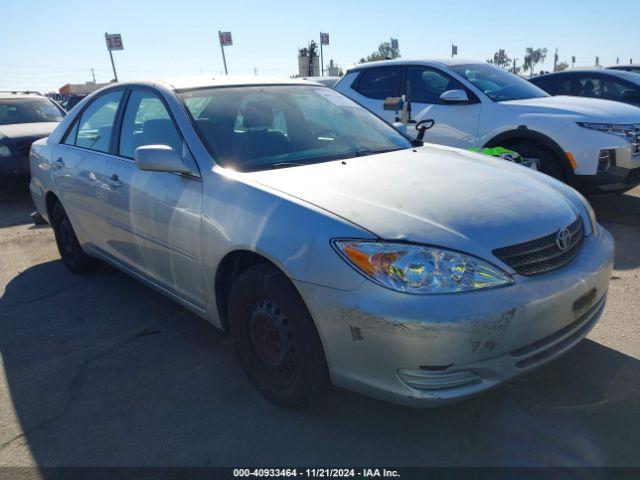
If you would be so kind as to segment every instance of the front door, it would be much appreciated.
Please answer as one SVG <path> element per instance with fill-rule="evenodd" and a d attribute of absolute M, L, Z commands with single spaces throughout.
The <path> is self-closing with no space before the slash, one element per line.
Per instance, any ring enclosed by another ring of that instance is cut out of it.
<path fill-rule="evenodd" d="M 432 118 L 435 122 L 432 128 L 426 131 L 424 138 L 424 142 L 446 145 L 461 148 L 471 148 L 476 146 L 477 131 L 482 105 L 472 92 L 467 89 L 457 80 L 440 70 L 431 67 L 415 65 L 407 67 L 405 92 L 411 101 L 412 107 L 412 118 L 416 121 Z M 468 103 L 458 104 L 448 104 L 440 100 L 440 95 L 449 90 L 465 90 L 470 99 Z M 415 129 L 409 128 L 408 133 L 415 137 L 417 133 Z"/>
<path fill-rule="evenodd" d="M 199 307 L 205 307 L 205 301 L 200 243 L 202 200 L 202 182 L 195 163 L 163 101 L 153 90 L 140 88 L 131 92 L 124 114 L 120 136 L 115 155 L 108 162 L 106 174 L 111 186 L 106 194 L 107 214 L 111 227 L 109 253 L 119 261 L 160 285 Z M 134 160 L 135 148 L 146 145 L 167 145 L 180 152 L 193 166 L 193 176 L 162 172 L 143 171 L 137 168 Z"/>

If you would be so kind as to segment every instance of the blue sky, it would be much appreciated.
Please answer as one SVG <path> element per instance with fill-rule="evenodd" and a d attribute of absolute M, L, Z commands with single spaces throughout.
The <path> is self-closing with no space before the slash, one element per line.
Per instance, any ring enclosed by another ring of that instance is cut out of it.
<path fill-rule="evenodd" d="M 577 65 L 593 65 L 598 55 L 602 64 L 613 64 L 618 56 L 624 64 L 632 58 L 640 64 L 640 32 L 634 19 L 640 18 L 640 0 L 618 0 L 612 5 L 604 0 L 460 0 L 456 1 L 406 0 L 399 2 L 328 0 L 309 2 L 286 0 L 183 0 L 179 1 L 149 0 L 59 0 L 0 0 L 3 22 L 0 32 L 0 89 L 12 88 L 54 90 L 68 82 L 83 82 L 90 79 L 90 68 L 94 68 L 98 82 L 111 80 L 112 76 L 109 58 L 104 41 L 104 32 L 122 33 L 125 50 L 114 54 L 119 76 L 122 80 L 193 74 L 219 74 L 223 68 L 217 30 L 231 30 L 235 45 L 226 49 L 229 74 L 249 74 L 286 75 L 297 73 L 297 49 L 326 30 L 331 36 L 331 45 L 325 48 L 325 64 L 330 58 L 345 67 L 374 50 L 381 41 L 398 37 L 402 56 L 407 58 L 424 57 L 436 58 L 449 56 L 452 41 L 458 45 L 460 57 L 485 60 L 502 47 L 509 56 L 522 59 L 526 46 L 559 49 L 560 60 L 570 61 L 571 55 L 577 56 Z M 545 65 L 537 68 L 550 69 L 554 58 L 551 52 Z M 392 5 L 401 5 L 402 11 L 394 11 Z"/>

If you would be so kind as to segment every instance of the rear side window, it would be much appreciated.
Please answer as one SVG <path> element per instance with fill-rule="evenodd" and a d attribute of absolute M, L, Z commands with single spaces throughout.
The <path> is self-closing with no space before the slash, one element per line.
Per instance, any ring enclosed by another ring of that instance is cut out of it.
<path fill-rule="evenodd" d="M 116 115 L 123 93 L 122 91 L 114 91 L 102 95 L 96 99 L 86 108 L 77 124 L 72 130 L 72 133 L 77 127 L 77 132 L 75 136 L 75 146 L 106 153 L 108 152 L 115 119 Z M 73 140 L 70 135 L 68 140 Z"/>
<path fill-rule="evenodd" d="M 552 78 L 548 78 L 536 79 L 532 79 L 531 82 L 548 93 L 554 95 L 558 95 L 558 82 L 563 81 L 559 78 Z"/>
<path fill-rule="evenodd" d="M 366 69 L 360 76 L 355 87 L 356 91 L 369 98 L 385 100 L 388 97 L 400 96 L 400 88 L 402 71 L 400 67 L 380 67 L 374 68 Z"/>
<path fill-rule="evenodd" d="M 443 103 L 439 97 L 445 92 L 451 90 L 466 90 L 464 86 L 458 81 L 439 71 L 429 67 L 413 66 L 409 66 L 407 72 L 407 82 L 409 91 L 407 92 L 411 101 L 420 103 L 433 104 L 439 104 Z"/>
<path fill-rule="evenodd" d="M 119 156 L 133 159 L 136 148 L 147 145 L 167 145 L 179 153 L 181 149 L 181 138 L 162 100 L 153 92 L 146 90 L 136 90 L 130 95 L 123 119 L 119 150 Z"/>

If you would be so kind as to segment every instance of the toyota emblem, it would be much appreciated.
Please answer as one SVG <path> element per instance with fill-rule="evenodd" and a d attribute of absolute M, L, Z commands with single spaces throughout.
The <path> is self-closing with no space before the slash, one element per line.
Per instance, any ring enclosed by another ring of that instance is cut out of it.
<path fill-rule="evenodd" d="M 556 243 L 558 247 L 561 251 L 565 251 L 569 248 L 571 239 L 571 234 L 567 228 L 563 228 L 557 232 L 556 237 Z"/>

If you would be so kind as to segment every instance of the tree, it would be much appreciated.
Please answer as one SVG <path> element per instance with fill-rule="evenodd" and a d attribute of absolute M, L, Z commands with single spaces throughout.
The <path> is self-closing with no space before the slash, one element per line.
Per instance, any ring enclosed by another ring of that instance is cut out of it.
<path fill-rule="evenodd" d="M 399 49 L 392 47 L 390 42 L 382 42 L 378 47 L 377 51 L 373 52 L 365 58 L 361 58 L 359 62 L 360 63 L 397 58 L 401 56 L 399 50 Z"/>
<path fill-rule="evenodd" d="M 543 62 L 546 58 L 548 51 L 546 48 L 539 48 L 535 49 L 532 47 L 527 47 L 523 62 L 523 66 L 525 73 L 528 69 L 532 76 L 534 71 L 536 65 Z"/>
<path fill-rule="evenodd" d="M 488 59 L 487 62 L 496 66 L 507 69 L 511 69 L 513 60 L 509 58 L 504 50 L 500 50 L 494 53 L 493 58 Z"/>
<path fill-rule="evenodd" d="M 569 66 L 568 63 L 563 61 L 563 62 L 558 63 L 556 66 L 556 71 L 562 71 L 568 69 Z"/>

